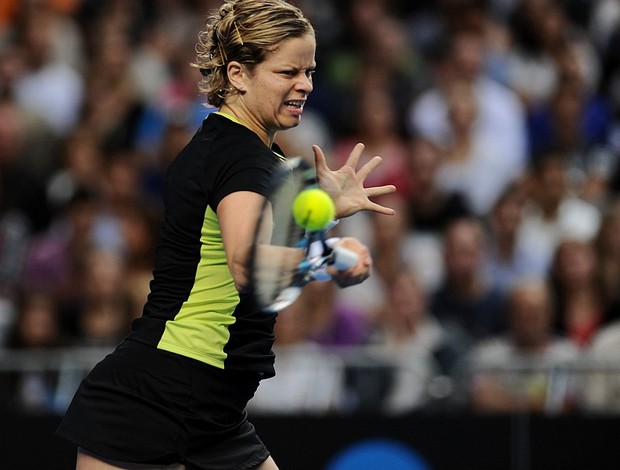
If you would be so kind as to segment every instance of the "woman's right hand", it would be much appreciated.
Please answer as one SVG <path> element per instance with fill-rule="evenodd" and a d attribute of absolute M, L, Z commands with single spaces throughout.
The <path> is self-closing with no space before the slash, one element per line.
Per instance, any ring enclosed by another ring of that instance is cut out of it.
<path fill-rule="evenodd" d="M 371 275 L 372 269 L 372 259 L 369 248 L 353 237 L 342 237 L 331 247 L 335 249 L 341 247 L 346 249 L 356 254 L 357 258 L 355 265 L 343 271 L 337 270 L 334 266 L 327 269 L 335 283 L 341 287 L 345 287 L 358 284 L 364 281 Z"/>

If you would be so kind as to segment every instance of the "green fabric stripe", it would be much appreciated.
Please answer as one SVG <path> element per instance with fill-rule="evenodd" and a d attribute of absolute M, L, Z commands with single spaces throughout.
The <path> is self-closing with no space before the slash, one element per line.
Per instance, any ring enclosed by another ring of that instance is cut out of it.
<path fill-rule="evenodd" d="M 235 321 L 233 313 L 240 300 L 227 264 L 218 218 L 211 208 L 207 207 L 201 233 L 201 257 L 197 269 L 194 284 L 189 296 L 174 319 L 166 323 L 165 330 L 159 343 L 158 348 L 183 355 L 206 363 L 223 369 L 226 356 L 224 349 L 230 338 L 229 328 Z"/>

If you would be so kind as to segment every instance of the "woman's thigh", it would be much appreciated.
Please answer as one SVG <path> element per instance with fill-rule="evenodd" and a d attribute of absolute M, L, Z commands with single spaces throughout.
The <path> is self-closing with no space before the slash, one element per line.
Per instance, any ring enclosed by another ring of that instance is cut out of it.
<path fill-rule="evenodd" d="M 256 470 L 279 470 L 275 462 L 272 457 L 268 457 L 267 460 L 262 463 Z"/>
<path fill-rule="evenodd" d="M 86 451 L 79 449 L 77 457 L 76 470 L 185 470 L 184 466 L 180 464 L 175 464 L 163 466 L 154 466 L 139 464 L 135 464 L 119 462 L 107 460 L 103 460 Z"/>

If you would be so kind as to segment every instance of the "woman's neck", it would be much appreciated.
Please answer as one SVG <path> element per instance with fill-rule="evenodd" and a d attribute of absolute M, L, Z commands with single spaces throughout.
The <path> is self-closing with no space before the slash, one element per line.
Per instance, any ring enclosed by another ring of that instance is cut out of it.
<path fill-rule="evenodd" d="M 468 159 L 470 155 L 472 147 L 472 143 L 470 135 L 466 134 L 456 134 L 453 139 L 450 147 L 447 152 L 447 156 L 449 160 L 456 161 L 460 161 Z"/>
<path fill-rule="evenodd" d="M 225 104 L 223 104 L 218 113 L 239 124 L 244 126 L 256 134 L 270 149 L 275 139 L 275 133 L 270 133 L 257 123 L 255 119 L 241 109 Z"/>

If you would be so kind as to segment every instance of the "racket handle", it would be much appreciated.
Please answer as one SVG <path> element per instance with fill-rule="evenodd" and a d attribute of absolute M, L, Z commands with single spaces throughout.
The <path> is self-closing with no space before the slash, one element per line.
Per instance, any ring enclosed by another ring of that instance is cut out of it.
<path fill-rule="evenodd" d="M 333 247 L 333 262 L 331 263 L 337 270 L 341 271 L 345 271 L 353 267 L 357 262 L 359 258 L 358 254 L 346 248 L 342 247 Z"/>

